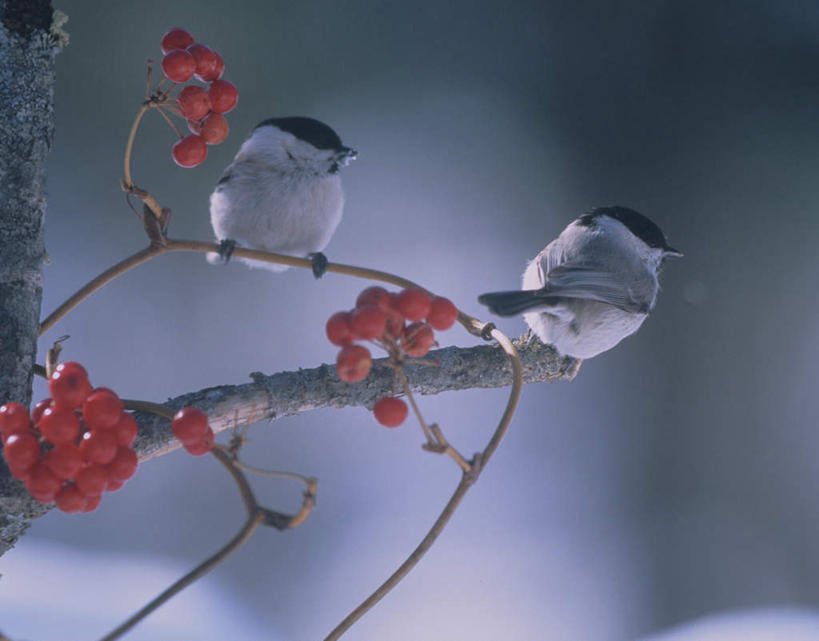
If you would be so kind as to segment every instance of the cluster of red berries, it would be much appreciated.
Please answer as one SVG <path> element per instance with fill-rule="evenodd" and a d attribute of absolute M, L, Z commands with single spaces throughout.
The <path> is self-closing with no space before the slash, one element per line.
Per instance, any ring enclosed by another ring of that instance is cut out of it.
<path fill-rule="evenodd" d="M 214 444 L 214 433 L 209 424 L 207 414 L 194 407 L 185 407 L 175 414 L 171 427 L 173 433 L 189 454 L 200 456 L 210 452 Z"/>
<path fill-rule="evenodd" d="M 238 101 L 238 91 L 233 84 L 221 78 L 225 66 L 224 61 L 218 53 L 205 45 L 196 42 L 189 32 L 180 28 L 173 28 L 161 38 L 161 48 L 164 55 L 161 65 L 166 78 L 176 83 L 186 83 L 193 77 L 206 84 L 207 89 L 196 85 L 185 86 L 177 96 L 177 105 L 181 114 L 187 121 L 191 134 L 182 138 L 173 146 L 172 154 L 176 164 L 187 168 L 196 166 L 203 162 L 207 155 L 207 145 L 219 144 L 227 137 L 229 130 L 228 123 L 222 114 L 232 111 Z"/>
<path fill-rule="evenodd" d="M 27 489 L 36 500 L 43 503 L 54 501 L 61 511 L 69 513 L 94 511 L 99 505 L 103 491 L 117 491 L 135 473 L 138 463 L 137 457 L 131 446 L 137 434 L 137 423 L 131 414 L 124 411 L 123 403 L 116 393 L 105 387 L 92 388 L 85 368 L 77 362 L 65 362 L 57 366 L 49 381 L 50 398 L 45 398 L 36 404 L 31 414 L 21 405 L 13 402 L 0 406 L 0 432 L 3 444 L 3 454 L 13 476 L 24 481 Z"/>
<path fill-rule="evenodd" d="M 372 286 L 359 293 L 354 310 L 337 312 L 328 319 L 326 326 L 326 334 L 331 343 L 342 347 L 336 359 L 337 373 L 341 380 L 352 383 L 365 379 L 373 365 L 370 350 L 354 341 L 369 341 L 385 349 L 397 365 L 404 355 L 412 357 L 424 357 L 435 344 L 434 330 L 447 330 L 454 324 L 459 311 L 450 300 L 442 297 L 431 297 L 424 291 L 418 288 L 407 288 L 394 294 L 381 287 Z M 407 405 L 402 399 L 386 397 L 376 401 L 373 410 L 376 420 L 387 427 L 396 427 L 404 421 L 408 413 Z"/>

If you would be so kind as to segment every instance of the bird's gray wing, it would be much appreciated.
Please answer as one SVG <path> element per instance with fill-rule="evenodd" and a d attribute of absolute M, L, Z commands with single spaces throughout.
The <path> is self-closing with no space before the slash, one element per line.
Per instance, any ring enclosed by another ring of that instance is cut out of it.
<path fill-rule="evenodd" d="M 612 305 L 625 311 L 635 313 L 648 313 L 654 293 L 633 291 L 628 282 L 612 273 L 593 266 L 580 265 L 567 263 L 550 269 L 546 275 L 545 286 L 541 291 L 543 298 L 560 297 L 592 300 Z"/>

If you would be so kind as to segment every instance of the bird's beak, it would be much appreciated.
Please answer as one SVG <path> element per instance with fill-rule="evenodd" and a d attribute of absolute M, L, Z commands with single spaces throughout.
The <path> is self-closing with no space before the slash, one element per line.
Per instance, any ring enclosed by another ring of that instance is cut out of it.
<path fill-rule="evenodd" d="M 357 157 L 358 153 L 356 150 L 347 147 L 343 147 L 340 151 L 337 157 L 337 161 L 339 165 L 343 166 L 347 166 L 349 162 L 353 160 Z"/>
<path fill-rule="evenodd" d="M 679 258 L 684 256 L 684 254 L 678 250 L 671 247 L 666 247 L 663 252 L 663 257 L 674 257 Z"/>

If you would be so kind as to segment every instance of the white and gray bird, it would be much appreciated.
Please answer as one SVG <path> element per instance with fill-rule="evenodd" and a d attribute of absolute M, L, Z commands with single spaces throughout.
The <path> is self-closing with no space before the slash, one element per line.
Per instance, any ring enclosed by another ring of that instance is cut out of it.
<path fill-rule="evenodd" d="M 329 242 L 342 217 L 344 196 L 338 170 L 358 155 L 356 151 L 343 145 L 335 131 L 320 121 L 305 117 L 284 117 L 265 120 L 255 127 L 219 180 L 210 198 L 211 223 L 220 245 L 219 255 L 208 254 L 209 262 L 228 261 L 234 246 L 313 258 L 313 273 L 318 277 L 323 273 L 327 260 L 321 252 Z M 286 266 L 248 259 L 240 259 L 250 265 L 277 271 L 286 270 Z"/>
<path fill-rule="evenodd" d="M 681 252 L 669 246 L 661 229 L 645 216 L 625 207 L 613 206 L 597 208 L 573 221 L 529 263 L 523 275 L 522 290 L 498 292 L 483 294 L 478 300 L 499 316 L 513 316 L 521 313 L 534 334 L 543 342 L 552 345 L 563 355 L 586 359 L 612 348 L 624 338 L 637 331 L 654 305 L 659 288 L 658 273 L 666 257 L 682 257 Z"/>

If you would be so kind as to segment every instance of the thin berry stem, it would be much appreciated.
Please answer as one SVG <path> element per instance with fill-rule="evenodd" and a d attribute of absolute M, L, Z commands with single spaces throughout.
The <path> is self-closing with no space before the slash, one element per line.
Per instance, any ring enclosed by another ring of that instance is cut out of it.
<path fill-rule="evenodd" d="M 157 106 L 157 110 L 160 114 L 174 131 L 180 139 L 184 137 L 177 127 L 165 112 L 162 106 Z"/>

